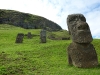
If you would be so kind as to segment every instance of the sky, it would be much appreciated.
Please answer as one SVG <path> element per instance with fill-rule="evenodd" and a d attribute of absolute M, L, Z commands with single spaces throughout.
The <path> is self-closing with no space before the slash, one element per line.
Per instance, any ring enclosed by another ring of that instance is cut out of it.
<path fill-rule="evenodd" d="M 64 29 L 68 30 L 66 22 L 66 19 L 69 14 L 79 13 L 83 14 L 86 18 L 86 20 L 90 28 L 92 36 L 94 37 L 92 38 L 100 38 L 100 0 L 0 0 L 0 9 L 5 9 L 16 10 L 22 12 L 28 13 L 41 16 L 46 18 L 56 23 L 62 27 Z"/>

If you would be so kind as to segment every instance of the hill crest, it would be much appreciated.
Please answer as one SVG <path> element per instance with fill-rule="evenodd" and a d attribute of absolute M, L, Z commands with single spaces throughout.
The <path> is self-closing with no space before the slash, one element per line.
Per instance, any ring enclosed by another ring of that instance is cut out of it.
<path fill-rule="evenodd" d="M 31 14 L 27 13 L 19 12 L 20 11 L 10 10 L 0 9 L 0 24 L 11 24 L 12 25 L 21 27 L 27 29 L 41 29 L 45 27 L 47 30 L 55 31 L 62 30 L 62 28 L 57 24 L 43 17 Z"/>

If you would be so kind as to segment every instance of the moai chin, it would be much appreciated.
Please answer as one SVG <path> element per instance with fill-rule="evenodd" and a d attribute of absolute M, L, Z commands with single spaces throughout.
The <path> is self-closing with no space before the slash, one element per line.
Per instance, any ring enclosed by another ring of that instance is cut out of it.
<path fill-rule="evenodd" d="M 41 43 L 46 43 L 46 30 L 42 29 L 40 33 L 40 37 Z"/>
<path fill-rule="evenodd" d="M 71 34 L 72 39 L 72 43 L 69 45 L 68 50 L 68 63 L 71 65 L 73 65 L 77 67 L 86 68 L 94 67 L 98 65 L 98 60 L 96 52 L 94 47 L 91 43 L 93 39 L 91 33 L 89 26 L 87 23 L 85 18 L 84 15 L 80 14 L 70 14 L 72 15 L 68 15 L 67 19 L 67 23 L 70 36 Z"/>
<path fill-rule="evenodd" d="M 14 43 L 22 43 L 23 41 L 24 34 L 22 33 L 18 33 L 16 38 L 16 42 Z"/>

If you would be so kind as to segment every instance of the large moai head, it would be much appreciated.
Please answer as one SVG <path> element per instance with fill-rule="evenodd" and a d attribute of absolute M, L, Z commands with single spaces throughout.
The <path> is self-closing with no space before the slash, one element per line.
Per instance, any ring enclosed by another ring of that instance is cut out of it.
<path fill-rule="evenodd" d="M 88 43 L 92 42 L 93 38 L 92 40 L 92 37 L 89 26 L 87 23 L 85 18 L 84 15 L 80 14 L 70 14 L 72 15 L 68 15 L 67 19 L 67 23 L 69 31 L 69 33 L 72 37 L 72 41 L 74 42 L 81 43 Z"/>

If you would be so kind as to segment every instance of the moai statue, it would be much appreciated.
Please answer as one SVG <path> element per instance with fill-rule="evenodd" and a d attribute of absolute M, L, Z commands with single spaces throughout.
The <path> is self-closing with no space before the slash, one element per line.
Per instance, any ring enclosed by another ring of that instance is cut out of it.
<path fill-rule="evenodd" d="M 41 43 L 46 43 L 46 30 L 42 29 L 40 33 L 40 37 Z"/>
<path fill-rule="evenodd" d="M 32 39 L 32 35 L 31 32 L 30 33 L 29 31 L 27 35 L 28 39 Z"/>
<path fill-rule="evenodd" d="M 14 43 L 22 43 L 23 41 L 24 34 L 22 33 L 18 33 L 16 38 L 16 42 Z"/>
<path fill-rule="evenodd" d="M 88 25 L 84 16 L 85 15 L 79 14 L 70 14 L 72 15 L 68 15 L 67 19 L 67 23 L 69 31 L 69 35 L 70 34 L 72 39 L 72 43 L 69 45 L 68 50 L 68 63 L 71 65 L 73 65 L 77 67 L 83 68 L 87 68 L 96 67 L 98 64 L 98 60 L 96 52 L 94 47 L 91 43 L 93 39 L 91 33 L 90 28 L 89 30 L 89 25 Z"/>

